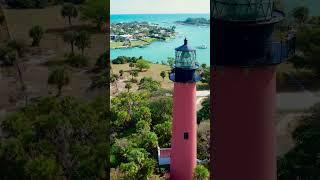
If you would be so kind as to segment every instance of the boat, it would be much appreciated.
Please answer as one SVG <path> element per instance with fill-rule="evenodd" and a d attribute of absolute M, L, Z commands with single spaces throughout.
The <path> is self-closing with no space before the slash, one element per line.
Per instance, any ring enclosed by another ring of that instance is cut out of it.
<path fill-rule="evenodd" d="M 207 49 L 207 45 L 203 45 L 205 44 L 195 47 L 198 49 Z"/>

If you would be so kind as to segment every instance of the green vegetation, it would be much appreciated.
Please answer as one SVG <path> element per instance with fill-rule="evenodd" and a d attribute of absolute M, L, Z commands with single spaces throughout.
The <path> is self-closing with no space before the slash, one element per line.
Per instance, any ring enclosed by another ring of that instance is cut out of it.
<path fill-rule="evenodd" d="M 9 7 L 14 8 L 24 9 L 27 8 L 44 8 L 50 5 L 54 5 L 66 2 L 69 3 L 80 4 L 84 2 L 86 0 L 9 0 L 5 2 L 7 3 Z"/>
<path fill-rule="evenodd" d="M 77 8 L 72 4 L 68 3 L 64 5 L 63 6 L 61 10 L 61 14 L 65 19 L 67 16 L 69 24 L 70 25 L 72 25 L 72 18 L 76 18 L 78 16 L 78 12 Z"/>
<path fill-rule="evenodd" d="M 307 7 L 301 6 L 302 7 L 297 7 L 292 10 L 292 15 L 297 23 L 300 25 L 304 24 L 308 19 L 309 17 L 309 9 Z"/>
<path fill-rule="evenodd" d="M 42 27 L 38 25 L 33 27 L 32 27 L 29 32 L 29 36 L 33 39 L 32 46 L 39 46 L 41 40 L 44 34 L 44 31 Z"/>
<path fill-rule="evenodd" d="M 168 57 L 167 60 L 168 65 L 171 67 L 174 65 L 175 59 L 171 57 Z"/>
<path fill-rule="evenodd" d="M 150 24 L 146 22 L 130 22 L 128 23 L 115 23 L 111 24 L 110 46 L 112 49 L 115 48 L 123 48 L 142 47 L 150 44 L 155 41 L 164 40 L 171 38 L 175 36 L 175 27 L 159 27 L 158 25 L 154 24 Z"/>
<path fill-rule="evenodd" d="M 109 6 L 109 3 L 106 1 L 99 0 L 101 1 L 93 0 L 87 0 L 80 10 L 81 10 L 81 15 L 83 20 L 88 20 L 96 24 L 97 29 L 101 30 L 103 23 L 104 25 L 105 21 L 109 16 L 109 8 L 106 6 Z"/>
<path fill-rule="evenodd" d="M 163 79 L 163 81 L 166 76 L 166 72 L 165 71 L 161 71 L 160 75 Z"/>
<path fill-rule="evenodd" d="M 146 90 L 133 93 L 130 92 L 126 93 L 122 93 L 112 99 L 111 106 L 111 111 L 112 115 L 111 124 L 112 137 L 111 144 L 111 167 L 118 170 L 123 173 L 126 178 L 133 179 L 149 179 L 154 173 L 158 173 L 156 166 L 156 156 L 157 146 L 166 147 L 170 146 L 171 130 L 171 118 L 166 117 L 171 117 L 172 109 L 171 110 L 172 105 L 168 107 L 170 101 L 172 102 L 171 98 L 165 97 L 166 96 L 155 97 L 154 94 Z"/>
<path fill-rule="evenodd" d="M 58 90 L 57 97 L 59 97 L 61 95 L 63 86 L 69 84 L 70 80 L 69 74 L 68 74 L 67 70 L 63 67 L 58 67 L 51 73 L 48 79 L 48 84 L 55 85 L 56 85 Z"/>
<path fill-rule="evenodd" d="M 26 50 L 26 46 L 23 41 L 11 40 L 5 46 L 0 49 L 0 65 L 2 66 L 9 67 L 14 66 L 18 75 L 18 79 L 20 83 L 20 87 L 19 89 L 23 92 L 26 102 L 24 103 L 28 104 L 27 103 L 28 98 L 26 92 L 27 88 L 23 79 L 23 74 L 20 66 L 21 58 L 23 57 Z"/>
<path fill-rule="evenodd" d="M 85 103 L 70 97 L 61 98 L 49 97 L 39 99 L 37 103 L 31 104 L 12 114 L 2 122 L 1 126 L 6 135 L 2 139 L 0 146 L 0 175 L 2 179 L 92 179 L 105 179 L 108 159 L 108 137 L 106 133 L 108 130 L 106 115 L 108 102 L 105 97 L 101 97 L 91 102 Z"/>
<path fill-rule="evenodd" d="M 63 38 L 64 42 L 69 43 L 71 48 L 71 54 L 74 54 L 74 48 L 76 40 L 78 34 L 74 31 L 68 31 L 63 34 Z"/>
<path fill-rule="evenodd" d="M 139 58 L 133 57 L 120 56 L 116 58 L 117 59 L 112 60 L 112 64 L 124 64 L 129 63 L 130 66 L 130 63 L 135 63 L 139 60 L 143 59 L 143 58 L 141 55 Z"/>
<path fill-rule="evenodd" d="M 135 66 L 140 70 L 140 72 L 144 70 L 148 70 L 150 67 L 150 63 L 147 61 L 143 59 L 139 59 L 139 61 L 138 59 Z"/>
<path fill-rule="evenodd" d="M 10 7 L 17 8 L 43 8 L 47 6 L 48 4 L 48 0 L 10 0 L 7 2 Z"/>
<path fill-rule="evenodd" d="M 82 55 L 78 55 L 70 54 L 69 56 L 68 54 L 65 60 L 65 62 L 69 65 L 73 67 L 80 68 L 89 66 L 88 65 L 88 58 Z"/>
<path fill-rule="evenodd" d="M 195 167 L 194 175 L 194 179 L 197 180 L 207 180 L 209 177 L 209 172 L 207 168 L 205 166 L 201 165 L 197 165 L 196 169 Z"/>
<path fill-rule="evenodd" d="M 320 86 L 319 74 L 320 70 L 320 65 L 319 61 L 320 53 L 320 26 L 317 21 L 320 17 L 310 17 L 308 7 L 296 7 L 291 13 L 294 20 L 295 20 L 293 24 L 289 22 L 286 26 L 290 25 L 295 33 L 296 31 L 296 55 L 292 58 L 288 60 L 288 64 L 283 64 L 279 66 L 277 76 L 277 91 L 298 91 L 302 89 L 296 85 L 289 84 L 294 81 L 299 83 L 307 89 L 313 91 L 319 90 Z"/>
<path fill-rule="evenodd" d="M 303 86 L 309 90 L 318 91 L 320 87 L 319 72 L 320 74 L 320 27 L 317 21 L 320 17 L 309 17 L 309 9 L 306 7 L 297 7 L 291 12 L 294 19 L 294 24 L 291 25 L 297 33 L 297 40 L 296 44 L 297 48 L 297 52 L 296 56 L 289 60 L 289 64 L 284 66 L 291 67 L 289 72 L 284 71 L 278 75 L 277 81 L 278 85 L 282 86 L 284 82 L 288 81 L 293 78 L 296 79 L 303 84 Z M 314 180 L 319 179 L 320 175 L 319 170 L 319 155 L 320 151 L 319 140 L 320 136 L 319 132 L 320 128 L 318 120 L 320 116 L 320 105 L 318 104 L 306 111 L 299 121 L 299 125 L 292 134 L 292 136 L 295 142 L 295 147 L 284 155 L 278 158 L 278 180 L 284 180 L 299 179 L 303 180 L 314 179 Z"/>
<path fill-rule="evenodd" d="M 109 72 L 106 59 L 107 53 L 100 54 L 106 50 L 104 39 L 105 35 L 92 24 L 93 20 L 83 21 L 77 15 L 85 16 L 86 9 L 103 1 L 88 1 L 80 6 L 82 11 L 78 11 L 78 6 L 69 4 L 54 6 L 50 6 L 65 1 L 53 0 L 48 2 L 44 0 L 8 0 L 9 9 L 1 9 L 1 46 L 0 51 L 1 87 L 7 87 L 0 94 L 0 104 L 1 110 L 0 124 L 1 128 L 0 137 L 0 179 L 67 179 L 71 180 L 82 179 L 106 179 L 109 174 L 109 129 L 108 125 L 109 111 L 109 97 L 105 96 L 109 81 Z M 90 85 L 92 78 L 97 88 L 106 88 L 102 90 L 96 88 L 95 93 L 91 93 Z M 70 3 L 81 3 L 85 0 L 64 0 Z M 65 24 L 64 17 L 69 19 L 69 26 Z M 54 95 L 53 97 L 50 85 L 54 87 Z M 104 2 L 100 9 L 105 9 Z M 17 83 L 12 83 L 14 79 L 17 78 Z M 95 80 L 95 76 L 103 78 Z M 16 8 L 31 8 L 21 10 Z M 32 47 L 26 44 L 32 43 Z M 90 43 L 92 38 L 94 43 Z"/>
<path fill-rule="evenodd" d="M 132 85 L 129 81 L 128 83 L 126 83 L 125 87 L 128 91 L 129 93 L 131 88 L 132 90 Z"/>
<path fill-rule="evenodd" d="M 210 20 L 205 18 L 188 18 L 184 21 L 177 21 L 177 23 L 188 25 L 194 25 L 198 26 L 207 25 L 207 26 L 210 25 Z"/>
<path fill-rule="evenodd" d="M 79 48 L 77 49 L 80 49 L 82 53 L 83 56 L 84 54 L 84 50 L 89 47 L 90 47 L 91 42 L 90 39 L 90 34 L 86 31 L 80 31 L 76 37 L 75 42 L 75 46 Z"/>
<path fill-rule="evenodd" d="M 126 42 L 116 41 L 111 41 L 110 44 L 110 48 L 113 49 L 124 48 L 131 47 L 129 48 L 138 47 L 143 47 L 148 45 L 152 43 L 153 42 L 157 41 L 157 39 L 155 38 L 149 38 L 147 37 L 145 38 L 133 41 L 130 41 L 130 43 Z"/>
<path fill-rule="evenodd" d="M 202 108 L 197 112 L 197 120 L 198 122 L 197 121 L 198 124 L 202 121 L 211 119 L 210 118 L 210 98 L 206 98 L 201 104 Z"/>
<path fill-rule="evenodd" d="M 159 90 L 161 86 L 160 82 L 154 80 L 150 77 L 143 77 L 140 81 L 139 85 L 139 89 L 142 90 L 146 90 L 152 92 L 157 91 Z"/>
<path fill-rule="evenodd" d="M 318 104 L 312 108 L 308 111 L 306 116 L 302 117 L 301 121 L 301 125 L 294 131 L 292 135 L 295 140 L 296 146 L 286 154 L 278 159 L 278 179 L 280 180 L 303 179 L 301 180 L 314 179 L 319 179 L 320 175 L 318 158 L 319 160 L 320 141 L 320 127 L 318 121 L 320 117 L 320 105 Z"/>

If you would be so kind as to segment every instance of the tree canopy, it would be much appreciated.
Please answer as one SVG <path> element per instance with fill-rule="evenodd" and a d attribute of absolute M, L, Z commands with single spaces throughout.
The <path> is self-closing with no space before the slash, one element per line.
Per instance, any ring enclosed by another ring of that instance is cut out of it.
<path fill-rule="evenodd" d="M 96 24 L 97 28 L 99 28 L 100 29 L 105 21 L 106 21 L 107 17 L 109 17 L 110 11 L 108 7 L 109 7 L 109 3 L 107 1 L 103 1 L 99 0 L 100 1 L 94 0 L 87 0 L 81 9 L 81 14 L 83 19 L 85 20 L 89 20 Z"/>
<path fill-rule="evenodd" d="M 105 179 L 109 156 L 108 155 L 109 147 L 108 137 L 105 132 L 108 132 L 107 107 L 108 103 L 106 97 L 100 97 L 91 102 L 85 103 L 70 97 L 61 98 L 49 97 L 45 97 L 35 102 L 8 116 L 2 123 L 2 128 L 5 134 L 0 145 L 0 175 L 2 179 L 93 179 Z"/>
<path fill-rule="evenodd" d="M 143 59 L 139 59 L 136 63 L 135 67 L 136 66 L 140 71 L 146 70 L 150 68 L 150 63 L 147 61 Z"/>
<path fill-rule="evenodd" d="M 320 175 L 319 157 L 320 149 L 320 125 L 319 121 L 320 115 L 320 104 L 317 104 L 307 112 L 309 115 L 302 117 L 301 121 L 302 123 L 292 134 L 296 144 L 296 146 L 282 157 L 278 158 L 278 179 L 280 180 L 303 179 L 301 180 L 314 179 L 319 179 Z"/>

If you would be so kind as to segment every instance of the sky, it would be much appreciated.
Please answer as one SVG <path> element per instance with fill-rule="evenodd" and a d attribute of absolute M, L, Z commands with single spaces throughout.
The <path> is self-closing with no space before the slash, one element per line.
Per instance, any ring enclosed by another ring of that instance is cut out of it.
<path fill-rule="evenodd" d="M 111 14 L 167 14 L 188 13 L 209 13 L 210 11 L 210 0 L 111 0 L 110 2 Z"/>

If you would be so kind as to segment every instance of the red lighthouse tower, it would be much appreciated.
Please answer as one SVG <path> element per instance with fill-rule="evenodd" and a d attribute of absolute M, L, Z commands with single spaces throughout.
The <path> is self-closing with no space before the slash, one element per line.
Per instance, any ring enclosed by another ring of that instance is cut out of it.
<path fill-rule="evenodd" d="M 173 104 L 173 116 L 172 139 L 171 151 L 170 174 L 170 179 L 175 180 L 192 180 L 193 172 L 197 162 L 196 141 L 197 132 L 196 129 L 196 82 L 200 80 L 200 76 L 196 72 L 199 66 L 196 60 L 196 50 L 189 46 L 186 38 L 184 44 L 176 49 L 175 66 L 174 64 L 173 71 L 170 75 L 170 79 L 174 81 Z"/>
<path fill-rule="evenodd" d="M 212 49 L 211 66 L 212 70 L 211 75 L 211 104 L 212 108 L 211 115 L 211 136 L 210 173 L 211 179 L 218 180 L 276 180 L 276 164 L 275 141 L 274 117 L 276 90 L 276 65 L 281 63 L 294 53 L 294 36 L 289 35 L 286 40 L 279 42 L 273 42 L 273 33 L 274 25 L 282 20 L 284 16 L 282 12 L 274 10 L 274 0 L 212 0 L 211 29 L 211 37 Z"/>

